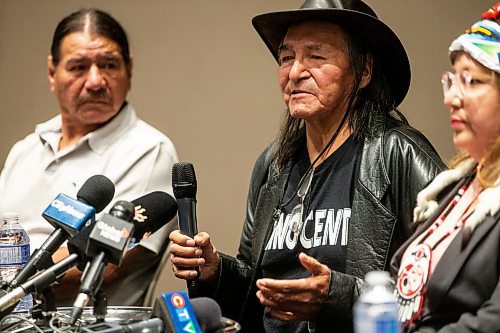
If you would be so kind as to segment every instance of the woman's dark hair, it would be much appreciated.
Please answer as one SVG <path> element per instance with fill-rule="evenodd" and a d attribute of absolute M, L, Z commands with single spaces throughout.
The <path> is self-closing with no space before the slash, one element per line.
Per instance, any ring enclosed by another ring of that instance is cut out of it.
<path fill-rule="evenodd" d="M 86 9 L 81 9 L 67 16 L 59 22 L 54 33 L 51 49 L 52 60 L 55 66 L 60 62 L 60 48 L 63 38 L 72 33 L 77 32 L 82 32 L 86 29 L 90 29 L 90 32 L 104 36 L 117 43 L 121 50 L 121 54 L 126 65 L 130 65 L 130 58 L 129 45 L 126 33 L 119 23 L 110 15 L 100 10 L 93 8 L 84 8 Z"/>
<path fill-rule="evenodd" d="M 352 88 L 347 98 L 348 126 L 353 132 L 354 138 L 359 139 L 372 135 L 373 122 L 377 114 L 389 113 L 394 110 L 398 112 L 400 117 L 405 121 L 404 117 L 395 109 L 396 107 L 392 93 L 376 57 L 372 56 L 366 45 L 360 40 L 344 31 L 345 41 L 345 49 L 353 76 L 353 83 Z M 295 157 L 305 139 L 305 125 L 303 120 L 291 117 L 287 107 L 278 138 L 278 145 L 273 157 L 278 170 L 282 169 L 289 161 Z M 371 61 L 371 79 L 368 85 L 362 89 L 358 88 L 362 78 L 366 63 Z"/>

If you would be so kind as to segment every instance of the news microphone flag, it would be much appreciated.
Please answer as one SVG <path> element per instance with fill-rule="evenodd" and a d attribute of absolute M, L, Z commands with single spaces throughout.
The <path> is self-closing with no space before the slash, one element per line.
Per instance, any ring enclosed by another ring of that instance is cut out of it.
<path fill-rule="evenodd" d="M 100 322 L 80 327 L 81 333 L 189 333 L 198 333 L 197 328 L 194 323 L 189 322 L 188 318 L 196 318 L 202 333 L 219 333 L 230 332 L 234 333 L 240 330 L 239 324 L 226 318 L 221 318 L 221 310 L 219 306 L 213 299 L 205 297 L 200 297 L 189 300 L 184 292 L 172 292 L 168 294 L 163 294 L 156 299 L 151 318 L 143 320 L 122 324 L 110 321 Z M 171 312 L 167 305 L 170 303 L 175 307 L 186 303 L 186 305 L 182 306 L 178 307 L 180 314 L 178 315 L 176 311 Z M 174 326 L 175 316 L 179 316 L 182 318 L 181 325 Z M 186 306 L 190 304 L 192 309 L 192 313 L 186 314 Z"/>
<path fill-rule="evenodd" d="M 133 219 L 134 209 L 134 205 L 126 201 L 118 201 L 111 209 L 109 214 L 104 214 L 99 221 L 97 221 L 89 235 L 87 246 L 86 256 L 92 258 L 84 272 L 81 281 L 80 288 L 80 292 L 75 300 L 71 314 L 70 324 L 73 325 L 81 315 L 84 307 L 88 304 L 89 300 L 97 293 L 101 286 L 103 279 L 103 275 L 106 269 L 107 264 L 110 263 L 120 266 L 127 247 L 134 229 L 134 224 L 127 221 Z"/>
<path fill-rule="evenodd" d="M 86 222 L 94 218 L 96 212 L 95 208 L 78 200 L 76 200 L 62 193 L 60 193 L 49 205 L 41 215 L 55 227 L 60 227 L 70 235 L 73 236 L 81 229 L 82 229 Z M 64 223 L 59 222 L 64 220 Z"/>
<path fill-rule="evenodd" d="M 167 319 L 173 328 L 175 333 L 202 333 L 198 322 L 186 292 L 184 291 L 174 291 L 176 292 L 162 293 L 153 310 L 153 316 L 164 317 L 162 314 L 168 313 Z"/>
<path fill-rule="evenodd" d="M 2 284 L 2 289 L 8 292 L 19 286 L 33 276 L 36 272 L 49 267 L 53 265 L 52 256 L 67 239 L 75 235 L 87 222 L 95 219 L 94 214 L 101 211 L 111 200 L 115 190 L 114 185 L 109 179 L 102 175 L 94 175 L 85 181 L 77 194 L 77 200 L 71 198 L 65 195 L 61 194 L 56 197 L 47 208 L 42 215 L 55 229 L 44 242 L 31 256 L 25 265 L 10 282 Z"/>

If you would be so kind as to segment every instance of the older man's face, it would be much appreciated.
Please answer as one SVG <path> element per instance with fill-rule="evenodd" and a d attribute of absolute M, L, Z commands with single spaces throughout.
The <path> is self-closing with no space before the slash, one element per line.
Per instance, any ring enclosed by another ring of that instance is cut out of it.
<path fill-rule="evenodd" d="M 326 117 L 339 117 L 345 110 L 347 97 L 351 89 L 353 80 L 344 43 L 344 33 L 337 25 L 326 22 L 305 22 L 294 25 L 289 28 L 282 45 L 279 56 L 280 66 L 278 72 L 278 76 L 284 102 L 288 106 L 291 116 L 309 121 L 320 121 Z"/>
<path fill-rule="evenodd" d="M 60 61 L 57 66 L 53 64 L 51 55 L 48 60 L 50 89 L 57 97 L 61 109 L 62 119 L 72 126 L 89 127 L 96 127 L 105 123 L 118 113 L 121 106 L 125 100 L 130 87 L 130 78 L 131 68 L 126 66 L 121 53 L 120 47 L 113 41 L 101 35 L 84 32 L 78 32 L 70 34 L 63 38 L 60 49 Z"/>

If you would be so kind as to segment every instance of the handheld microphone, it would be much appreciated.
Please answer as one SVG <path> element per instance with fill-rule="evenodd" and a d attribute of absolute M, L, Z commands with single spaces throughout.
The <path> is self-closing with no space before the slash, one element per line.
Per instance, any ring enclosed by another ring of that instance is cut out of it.
<path fill-rule="evenodd" d="M 174 195 L 177 199 L 179 228 L 181 232 L 192 238 L 198 233 L 197 227 L 196 206 L 197 181 L 193 165 L 191 163 L 183 162 L 173 164 L 172 177 L 172 182 Z M 187 281 L 188 287 L 195 289 L 197 289 L 199 285 L 199 266 L 194 268 L 198 273 L 197 277 Z"/>
<path fill-rule="evenodd" d="M 77 193 L 77 201 L 63 194 L 59 194 L 44 211 L 42 215 L 47 221 L 56 228 L 46 240 L 39 249 L 36 250 L 22 269 L 16 276 L 4 289 L 10 291 L 26 281 L 38 271 L 47 268 L 53 264 L 51 256 L 61 245 L 68 238 L 76 234 L 89 220 L 93 220 L 96 212 L 100 212 L 111 200 L 114 194 L 114 185 L 109 179 L 102 175 L 94 175 L 85 182 Z"/>
<path fill-rule="evenodd" d="M 104 214 L 99 221 L 96 222 L 90 233 L 88 241 L 86 255 L 93 258 L 83 273 L 82 280 L 80 287 L 80 292 L 74 303 L 71 315 L 70 324 L 73 325 L 81 315 L 85 306 L 87 305 L 90 299 L 100 288 L 107 263 L 111 263 L 120 266 L 129 242 L 134 228 L 133 223 L 129 222 L 134 217 L 134 205 L 126 201 L 118 201 L 111 209 L 109 214 Z"/>
<path fill-rule="evenodd" d="M 130 222 L 134 223 L 134 229 L 132 237 L 139 240 L 143 238 L 144 234 L 150 232 L 152 233 L 156 231 L 172 219 L 177 214 L 177 205 L 175 199 L 165 192 L 157 191 L 145 195 L 132 201 L 134 208 L 134 214 L 133 218 Z M 82 260 L 78 268 L 83 271 L 86 264 L 89 260 L 86 253 L 89 236 L 93 228 L 93 225 L 85 227 L 74 237 L 68 241 L 68 249 L 70 253 L 77 253 Z M 116 217 L 126 220 L 127 219 L 113 214 Z"/>

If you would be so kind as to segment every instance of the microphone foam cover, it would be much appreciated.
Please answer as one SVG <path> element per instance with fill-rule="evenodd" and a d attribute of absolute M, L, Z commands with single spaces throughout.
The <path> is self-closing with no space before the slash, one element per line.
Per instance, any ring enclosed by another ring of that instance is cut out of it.
<path fill-rule="evenodd" d="M 116 202 L 110 210 L 109 214 L 113 216 L 121 219 L 125 221 L 130 222 L 133 220 L 135 212 L 135 208 L 133 203 L 123 200 L 121 200 Z"/>
<path fill-rule="evenodd" d="M 221 310 L 220 307 L 215 300 L 207 297 L 199 297 L 190 299 L 191 305 L 199 324 L 200 328 L 202 332 L 213 332 L 223 327 Z"/>
<path fill-rule="evenodd" d="M 87 179 L 80 189 L 77 194 L 77 198 L 95 208 L 97 213 L 101 212 L 111 201 L 114 195 L 115 187 L 113 183 L 106 177 L 102 175 L 94 175 Z"/>
<path fill-rule="evenodd" d="M 177 199 L 188 198 L 195 198 L 197 191 L 197 182 L 195 173 L 194 168 L 192 164 L 187 162 L 180 162 L 173 165 L 172 174 L 172 182 L 174 195 Z"/>
<path fill-rule="evenodd" d="M 172 219 L 177 214 L 177 204 L 174 198 L 165 192 L 159 191 L 155 191 L 134 200 L 132 202 L 135 207 L 135 214 L 132 221 L 135 227 L 134 236 L 137 239 L 142 239 L 145 232 L 154 232 L 156 231 Z"/>

